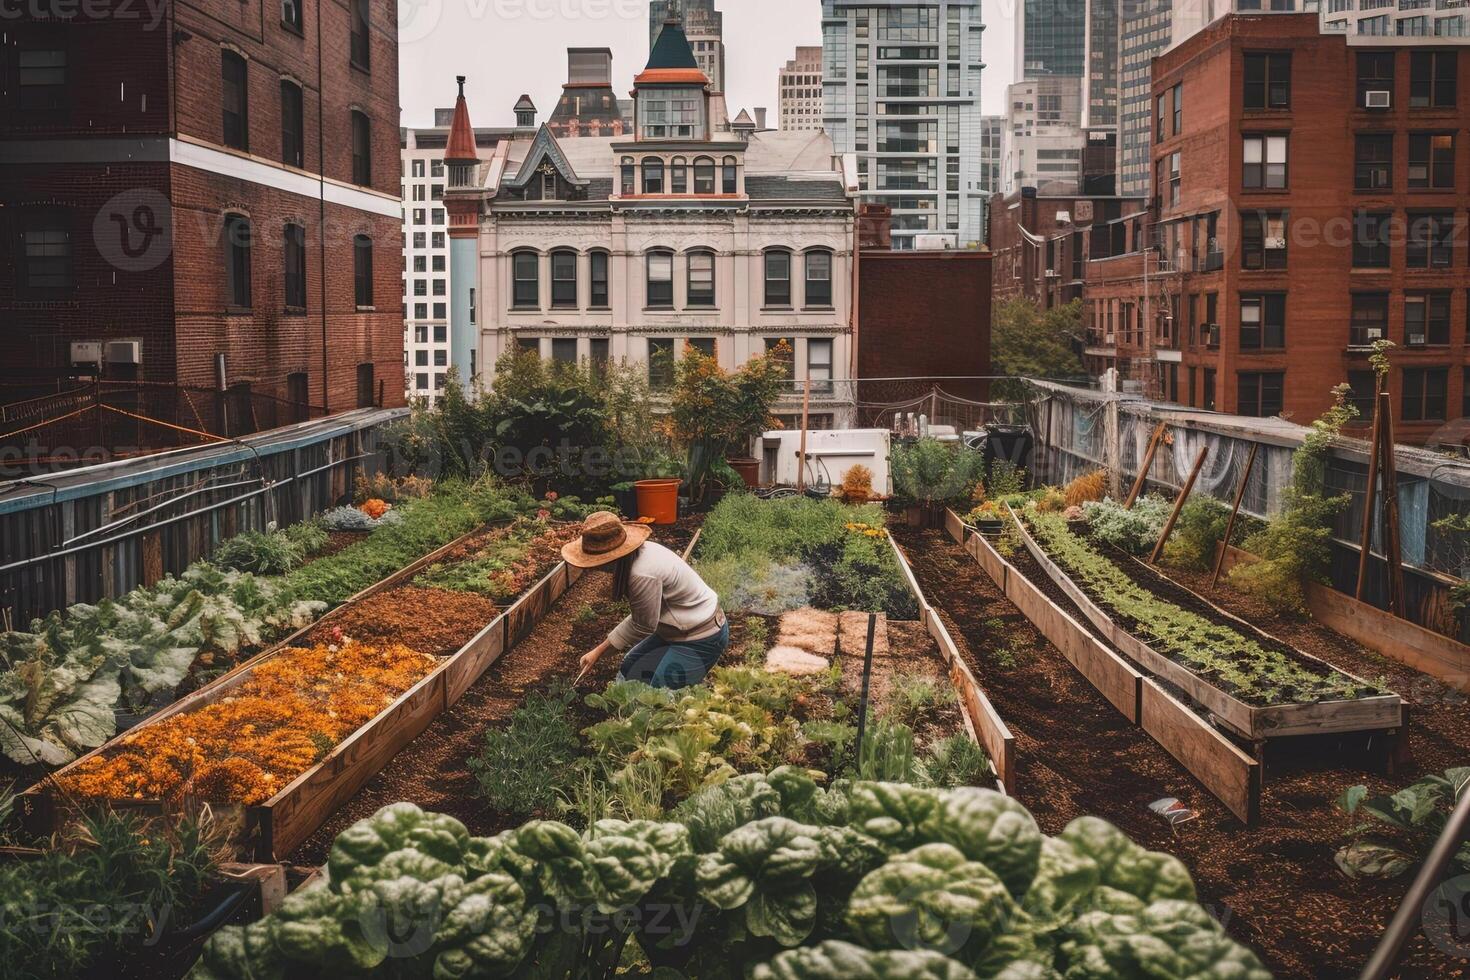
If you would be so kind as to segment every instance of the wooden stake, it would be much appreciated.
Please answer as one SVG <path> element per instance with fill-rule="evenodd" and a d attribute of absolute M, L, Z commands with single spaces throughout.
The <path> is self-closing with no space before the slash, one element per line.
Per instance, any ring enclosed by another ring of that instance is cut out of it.
<path fill-rule="evenodd" d="M 807 436 L 809 423 L 810 387 L 810 371 L 808 367 L 803 388 L 802 429 L 800 436 L 798 458 L 798 471 L 796 488 L 799 494 L 805 492 L 805 475 Z"/>
<path fill-rule="evenodd" d="M 1374 405 L 1375 409 L 1371 433 L 1365 504 L 1360 541 L 1360 556 L 1355 598 L 1364 602 L 1369 564 L 1371 559 L 1372 536 L 1377 502 L 1376 498 L 1379 468 L 1382 417 L 1379 404 L 1382 393 L 1381 381 L 1375 384 Z"/>
<path fill-rule="evenodd" d="M 1124 509 L 1132 509 L 1147 482 L 1147 475 L 1151 467 L 1158 449 L 1164 438 L 1166 430 L 1166 423 L 1160 422 L 1155 428 L 1150 440 L 1137 478 L 1124 504 Z"/>
<path fill-rule="evenodd" d="M 1252 443 L 1247 465 L 1244 471 L 1227 525 L 1213 572 L 1210 587 L 1212 591 L 1217 587 L 1224 565 L 1238 517 L 1258 453 L 1260 443 Z"/>
<path fill-rule="evenodd" d="M 1202 445 L 1195 463 L 1166 523 L 1150 559 L 1150 564 L 1156 564 L 1162 555 L 1165 545 L 1174 528 L 1182 509 L 1196 482 L 1208 455 L 1208 445 Z"/>
<path fill-rule="evenodd" d="M 1384 508 L 1384 546 L 1388 569 L 1389 611 L 1398 616 L 1404 616 L 1405 606 L 1396 463 L 1394 451 L 1394 427 L 1390 394 L 1384 391 L 1379 398 L 1378 414 L 1382 417 L 1381 435 Z"/>

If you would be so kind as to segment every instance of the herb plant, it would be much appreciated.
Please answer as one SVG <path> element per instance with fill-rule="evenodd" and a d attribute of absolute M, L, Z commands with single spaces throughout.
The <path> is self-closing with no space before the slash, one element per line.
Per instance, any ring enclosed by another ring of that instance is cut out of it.
<path fill-rule="evenodd" d="M 1350 842 L 1336 853 L 1336 864 L 1349 877 L 1393 878 L 1417 866 L 1441 835 L 1456 803 L 1470 792 L 1470 768 L 1455 768 L 1440 774 L 1431 774 L 1389 796 L 1370 796 L 1367 786 L 1354 786 L 1344 792 L 1337 804 L 1354 822 L 1349 831 Z M 1462 845 L 1452 860 L 1453 873 L 1470 873 L 1470 842 Z"/>
<path fill-rule="evenodd" d="M 466 763 L 478 782 L 480 795 L 490 807 L 515 819 L 525 819 L 538 814 L 547 815 L 555 809 L 562 783 L 579 753 L 580 741 L 568 713 L 577 693 L 567 685 L 557 685 L 545 691 L 532 692 L 512 714 L 505 728 L 487 730 L 482 749 Z"/>

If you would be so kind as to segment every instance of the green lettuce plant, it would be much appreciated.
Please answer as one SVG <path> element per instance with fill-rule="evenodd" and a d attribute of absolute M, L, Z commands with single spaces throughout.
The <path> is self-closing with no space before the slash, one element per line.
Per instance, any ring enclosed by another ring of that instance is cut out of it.
<path fill-rule="evenodd" d="M 733 778 L 694 795 L 670 820 L 600 821 L 581 834 L 559 823 L 536 820 L 492 838 L 473 838 L 457 821 L 399 803 L 343 832 L 332 849 L 326 882 L 292 895 L 277 913 L 253 925 L 227 927 L 210 940 L 190 975 L 195 980 L 276 980 L 304 976 L 587 978 L 612 976 L 632 943 L 657 971 L 689 980 L 903 978 L 1039 980 L 1058 977 L 1166 980 L 1206 977 L 1264 980 L 1270 976 L 1250 951 L 1232 941 L 1198 904 L 1190 875 L 1174 857 L 1144 850 L 1105 822 L 1082 817 L 1056 837 L 1046 838 L 1023 807 L 997 792 L 974 789 L 938 790 L 861 781 L 820 787 L 802 770 L 783 768 Z"/>

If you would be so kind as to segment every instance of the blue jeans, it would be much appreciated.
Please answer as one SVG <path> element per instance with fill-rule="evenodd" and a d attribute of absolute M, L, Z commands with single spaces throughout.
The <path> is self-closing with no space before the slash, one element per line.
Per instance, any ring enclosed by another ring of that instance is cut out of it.
<path fill-rule="evenodd" d="M 656 688 L 679 689 L 698 684 L 715 665 L 729 645 L 730 627 L 727 621 L 719 632 L 703 639 L 672 644 L 655 634 L 648 637 L 632 647 L 624 657 L 620 671 L 620 679 L 640 681 Z"/>

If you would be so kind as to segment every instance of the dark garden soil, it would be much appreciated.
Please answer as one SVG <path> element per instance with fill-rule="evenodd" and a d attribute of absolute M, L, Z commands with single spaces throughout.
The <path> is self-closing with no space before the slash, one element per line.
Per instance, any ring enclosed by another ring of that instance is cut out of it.
<path fill-rule="evenodd" d="M 305 565 L 330 557 L 367 538 L 371 532 L 349 531 L 334 531 L 329 533 L 327 545 L 310 556 Z"/>
<path fill-rule="evenodd" d="M 478 594 L 440 589 L 402 586 L 373 595 L 346 608 L 310 632 L 305 642 L 310 645 L 335 642 L 336 634 L 370 645 L 401 644 L 419 652 L 446 658 L 459 650 L 495 619 L 499 609 L 493 601 Z"/>
<path fill-rule="evenodd" d="M 1381 751 L 1369 750 L 1361 737 L 1307 739 L 1269 745 L 1261 824 L 1248 830 L 1148 736 L 1122 718 L 1004 597 L 970 555 L 942 532 L 894 529 L 928 598 L 940 612 L 968 664 L 1017 739 L 1018 796 L 1049 835 L 1084 813 L 1110 820 L 1143 846 L 1176 854 L 1194 873 L 1202 901 L 1237 939 L 1254 948 L 1277 977 L 1342 978 L 1356 976 L 1378 942 L 1410 881 L 1354 881 L 1344 876 L 1332 861 L 1348 823 L 1334 803 L 1345 787 L 1365 782 L 1373 793 L 1394 791 L 1426 772 L 1438 771 L 1470 760 L 1470 704 L 1433 680 L 1369 652 L 1317 624 L 1276 616 L 1225 588 L 1210 595 L 1221 607 L 1312 655 L 1363 678 L 1386 677 L 1388 688 L 1413 702 L 1408 736 L 1414 762 L 1387 778 Z M 1410 942 L 1398 977 L 1470 977 L 1470 958 L 1452 958 L 1420 936 Z M 1172 795 L 1200 814 L 1174 832 L 1147 809 L 1152 801 Z M 1011 562 L 1064 608 L 1077 612 L 1021 548 Z M 1198 578 L 1180 576 L 1186 586 L 1200 585 Z"/>
<path fill-rule="evenodd" d="M 297 865 L 323 865 L 332 842 L 341 831 L 393 802 L 410 801 L 427 810 L 450 814 L 465 823 L 472 835 L 490 835 L 520 823 L 486 807 L 479 797 L 477 781 L 466 762 L 482 748 L 484 730 L 503 724 L 531 691 L 540 690 L 559 680 L 570 685 L 579 672 L 578 657 L 598 644 L 627 612 L 611 599 L 611 577 L 595 572 L 584 574 L 528 636 L 505 653 L 449 711 L 441 715 L 288 858 Z M 656 528 L 654 539 L 679 552 L 695 534 L 700 517 L 666 528 Z M 580 685 L 583 692 L 601 688 L 614 679 L 620 663 L 617 656 L 609 653 Z"/>

